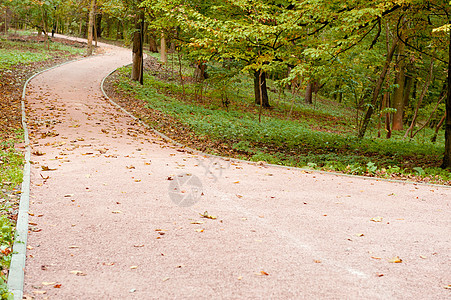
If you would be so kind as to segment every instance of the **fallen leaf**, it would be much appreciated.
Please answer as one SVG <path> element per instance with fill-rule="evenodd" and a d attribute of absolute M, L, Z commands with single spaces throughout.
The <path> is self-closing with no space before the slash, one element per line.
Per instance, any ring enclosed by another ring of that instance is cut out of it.
<path fill-rule="evenodd" d="M 45 165 L 41 166 L 42 171 L 53 171 L 58 169 L 55 168 L 50 168 L 47 166 L 43 166 Z"/>
<path fill-rule="evenodd" d="M 138 244 L 133 246 L 139 248 L 140 247 L 144 247 L 144 244 Z"/>
<path fill-rule="evenodd" d="M 260 270 L 260 275 L 268 276 L 270 274 L 262 270 L 261 272 Z"/>
<path fill-rule="evenodd" d="M 117 210 L 111 212 L 114 214 L 118 214 L 123 213 L 121 211 Z"/>
<path fill-rule="evenodd" d="M 379 257 L 371 256 L 372 259 L 376 259 L 379 260 L 383 258 Z"/>
<path fill-rule="evenodd" d="M 451 291 L 451 284 L 449 285 L 444 286 L 445 289 L 450 289 Z"/>
<path fill-rule="evenodd" d="M 381 273 L 376 273 L 377 278 L 378 277 L 381 277 L 385 275 Z"/>
<path fill-rule="evenodd" d="M 75 195 L 73 194 L 65 194 L 64 197 L 72 197 Z"/>
<path fill-rule="evenodd" d="M 139 267 L 137 266 L 131 266 L 130 269 L 137 269 Z"/>
<path fill-rule="evenodd" d="M 29 244 L 26 248 L 29 250 L 35 249 L 31 246 Z"/>
<path fill-rule="evenodd" d="M 421 255 L 420 254 L 420 258 L 425 259 L 428 257 Z"/>
<path fill-rule="evenodd" d="M 206 222 L 200 221 L 195 221 L 191 222 L 191 224 L 203 224 Z"/>
<path fill-rule="evenodd" d="M 240 276 L 236 279 L 241 280 L 243 279 L 243 276 Z"/>
<path fill-rule="evenodd" d="M 397 257 L 394 257 L 388 260 L 390 261 L 387 262 L 392 263 L 402 263 L 402 259 L 400 258 L 398 257 L 400 256 L 395 256 Z"/>
<path fill-rule="evenodd" d="M 79 246 L 73 245 L 69 246 L 70 250 L 71 249 L 79 248 Z"/>
<path fill-rule="evenodd" d="M 383 218 L 379 216 L 377 217 L 371 218 L 370 221 L 377 222 L 382 222 Z"/>
<path fill-rule="evenodd" d="M 164 282 L 170 279 L 170 277 L 165 277 L 161 280 Z"/>
<path fill-rule="evenodd" d="M 38 150 L 37 150 L 33 152 L 32 153 L 32 154 L 38 156 L 42 156 L 46 154 Z"/>
<path fill-rule="evenodd" d="M 61 288 L 62 284 L 56 284 L 52 287 L 57 288 Z"/>
<path fill-rule="evenodd" d="M 53 285 L 57 283 L 55 282 L 42 282 L 42 285 L 46 286 L 51 285 Z"/>
<path fill-rule="evenodd" d="M 204 229 L 195 229 L 196 232 L 204 232 Z"/>
<path fill-rule="evenodd" d="M 71 274 L 74 274 L 78 276 L 84 276 L 88 275 L 86 274 L 81 271 L 77 270 L 70 271 Z"/>
<path fill-rule="evenodd" d="M 317 263 L 321 263 L 321 260 L 316 260 L 315 258 L 314 262 Z"/>
<path fill-rule="evenodd" d="M 215 216 L 210 215 L 209 216 L 208 211 L 205 211 L 203 214 L 199 213 L 200 216 L 204 218 L 213 219 L 217 219 L 217 217 Z"/>
<path fill-rule="evenodd" d="M 355 235 L 358 237 L 361 237 L 365 235 L 362 233 L 360 233 Z"/>

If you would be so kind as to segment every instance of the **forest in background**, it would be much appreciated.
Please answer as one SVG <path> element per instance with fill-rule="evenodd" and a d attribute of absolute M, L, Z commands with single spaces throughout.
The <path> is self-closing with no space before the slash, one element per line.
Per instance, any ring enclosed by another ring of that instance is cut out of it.
<path fill-rule="evenodd" d="M 204 104 L 209 101 L 208 90 L 216 90 L 226 111 L 235 104 L 239 106 L 240 99 L 232 96 L 242 80 L 252 81 L 253 98 L 255 118 L 264 123 L 267 116 L 276 115 L 281 103 L 286 105 L 286 115 L 289 119 L 299 111 L 318 111 L 317 106 L 329 106 L 332 113 L 337 104 L 349 111 L 349 131 L 341 144 L 353 144 L 345 139 L 351 135 L 361 140 L 365 137 L 377 141 L 381 146 L 415 148 L 416 139 L 421 132 L 423 145 L 435 153 L 437 147 L 445 147 L 441 167 L 450 167 L 450 146 L 451 124 L 449 93 L 449 3 L 445 1 L 292 1 L 137 1 L 116 0 L 64 1 L 13 1 L 3 2 L 2 30 L 7 31 L 9 27 L 21 29 L 30 28 L 49 36 L 54 32 L 87 37 L 91 39 L 118 40 L 132 47 L 134 62 L 131 72 L 132 79 L 144 82 L 143 49 L 148 52 L 159 52 L 158 60 L 163 64 L 168 64 L 168 52 L 176 56 L 177 61 L 187 63 L 192 74 L 183 73 L 181 62 L 178 72 L 181 86 L 191 87 L 192 96 Z M 321 138 L 316 142 L 316 150 L 331 148 L 328 141 Z M 389 154 L 397 153 L 399 149 L 384 149 Z M 299 151 L 303 143 L 298 143 L 291 151 Z M 279 133 L 290 140 L 290 132 Z M 231 135 L 237 144 L 240 140 Z M 187 97 L 182 89 L 181 97 Z M 313 123 L 319 119 L 312 116 Z M 394 140 L 385 144 L 384 140 Z"/>

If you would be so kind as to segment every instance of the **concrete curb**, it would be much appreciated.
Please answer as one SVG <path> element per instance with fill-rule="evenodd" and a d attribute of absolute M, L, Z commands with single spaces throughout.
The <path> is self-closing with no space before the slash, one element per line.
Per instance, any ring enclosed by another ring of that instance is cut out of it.
<path fill-rule="evenodd" d="M 65 62 L 44 70 L 37 73 L 28 78 L 23 87 L 21 100 L 22 120 L 22 126 L 24 130 L 25 154 L 25 161 L 23 175 L 23 179 L 21 187 L 21 193 L 18 216 L 16 225 L 15 238 L 13 248 L 13 253 L 9 270 L 8 279 L 8 289 L 13 295 L 15 300 L 19 300 L 23 299 L 24 275 L 26 256 L 28 229 L 28 217 L 30 193 L 31 167 L 30 163 L 31 155 L 31 151 L 27 123 L 27 119 L 25 111 L 25 107 L 26 89 L 30 81 L 37 76 L 43 73 L 61 66 L 85 59 L 86 57 Z"/>
<path fill-rule="evenodd" d="M 255 165 L 261 165 L 257 162 L 250 161 L 227 157 L 205 153 L 195 149 L 186 146 L 174 140 L 162 133 L 151 127 L 133 115 L 125 109 L 110 98 L 106 93 L 104 89 L 104 83 L 107 78 L 117 71 L 117 69 L 111 72 L 102 80 L 101 85 L 101 90 L 104 96 L 107 100 L 126 114 L 145 127 L 150 130 L 157 135 L 169 142 L 173 144 L 197 155 L 200 155 L 212 158 L 219 158 L 228 161 L 245 163 Z M 434 187 L 438 187 L 451 188 L 451 186 L 436 184 L 398 180 L 384 178 L 372 177 L 333 172 L 324 171 L 305 168 L 282 166 L 284 165 L 268 164 L 265 163 L 264 166 L 268 166 L 276 168 L 282 168 L 288 170 L 296 170 L 306 172 L 311 172 L 315 173 L 333 175 L 359 179 L 378 181 L 382 181 L 396 183 L 416 185 L 422 185 Z M 132 64 L 129 64 L 122 67 L 130 66 Z"/>

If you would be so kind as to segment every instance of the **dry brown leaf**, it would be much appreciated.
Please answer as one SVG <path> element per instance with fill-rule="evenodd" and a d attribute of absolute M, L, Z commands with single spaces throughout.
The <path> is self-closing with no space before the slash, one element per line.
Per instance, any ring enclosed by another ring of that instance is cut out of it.
<path fill-rule="evenodd" d="M 260 275 L 268 276 L 270 274 L 262 270 L 261 272 L 260 270 Z"/>
<path fill-rule="evenodd" d="M 118 214 L 123 213 L 121 211 L 117 210 L 111 212 L 114 214 Z"/>
<path fill-rule="evenodd" d="M 383 258 L 379 257 L 371 256 L 372 259 L 376 259 L 379 260 Z"/>
<path fill-rule="evenodd" d="M 61 288 L 62 284 L 56 284 L 52 287 L 57 288 Z"/>
<path fill-rule="evenodd" d="M 139 267 L 137 266 L 131 266 L 130 269 L 137 269 Z"/>
<path fill-rule="evenodd" d="M 321 260 L 316 260 L 315 258 L 314 262 L 317 263 L 321 263 Z"/>
<path fill-rule="evenodd" d="M 195 229 L 196 232 L 204 232 L 204 229 Z"/>
<path fill-rule="evenodd" d="M 42 171 L 53 171 L 58 169 L 55 168 L 50 168 L 47 166 L 41 166 Z"/>
<path fill-rule="evenodd" d="M 377 222 L 382 222 L 383 218 L 379 216 L 377 217 L 371 218 L 370 221 Z"/>

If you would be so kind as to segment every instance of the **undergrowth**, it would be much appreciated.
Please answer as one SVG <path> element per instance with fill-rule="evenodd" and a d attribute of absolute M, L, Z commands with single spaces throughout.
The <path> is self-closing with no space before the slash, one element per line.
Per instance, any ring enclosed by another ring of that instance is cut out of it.
<path fill-rule="evenodd" d="M 163 81 L 149 74 L 145 74 L 145 85 L 141 86 L 128 80 L 129 68 L 120 69 L 121 76 L 116 87 L 123 93 L 140 99 L 146 102 L 147 107 L 171 116 L 181 123 L 188 126 L 196 135 L 230 144 L 236 152 L 234 156 L 241 158 L 289 166 L 303 167 L 358 175 L 375 176 L 389 178 L 409 179 L 450 184 L 451 176 L 449 171 L 438 168 L 444 149 L 442 145 L 411 140 L 372 138 L 357 139 L 354 134 L 338 133 L 312 129 L 309 122 L 284 118 L 277 115 L 271 116 L 271 111 L 266 111 L 263 121 L 259 123 L 255 110 L 241 110 L 222 107 L 215 101 L 204 100 L 204 103 L 193 101 L 192 97 L 183 97 L 182 88 L 177 82 Z M 193 88 L 186 84 L 185 92 L 188 96 Z M 310 121 L 319 122 L 323 118 L 317 117 Z M 296 109 L 304 114 L 301 106 Z M 340 115 L 335 111 L 333 115 Z"/>

